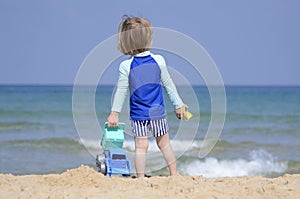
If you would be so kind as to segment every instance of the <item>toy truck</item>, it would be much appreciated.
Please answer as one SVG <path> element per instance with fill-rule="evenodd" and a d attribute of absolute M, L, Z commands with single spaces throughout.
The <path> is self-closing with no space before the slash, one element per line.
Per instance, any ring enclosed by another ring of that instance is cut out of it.
<path fill-rule="evenodd" d="M 126 152 L 123 148 L 125 123 L 119 123 L 118 127 L 108 127 L 108 123 L 106 121 L 105 126 L 103 136 L 102 135 L 101 145 L 103 149 L 103 155 L 98 154 L 96 158 L 96 166 L 98 167 L 98 171 L 104 174 L 105 175 L 111 176 L 114 174 L 126 176 L 130 176 L 131 172 L 131 166 L 130 161 L 127 156 Z"/>

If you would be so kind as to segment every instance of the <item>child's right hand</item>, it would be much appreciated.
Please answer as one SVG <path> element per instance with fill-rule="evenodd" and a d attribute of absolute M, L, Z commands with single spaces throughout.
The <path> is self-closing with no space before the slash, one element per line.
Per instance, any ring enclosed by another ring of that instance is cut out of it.
<path fill-rule="evenodd" d="M 119 113 L 117 112 L 111 112 L 108 118 L 107 117 L 108 127 L 117 127 L 119 122 Z"/>

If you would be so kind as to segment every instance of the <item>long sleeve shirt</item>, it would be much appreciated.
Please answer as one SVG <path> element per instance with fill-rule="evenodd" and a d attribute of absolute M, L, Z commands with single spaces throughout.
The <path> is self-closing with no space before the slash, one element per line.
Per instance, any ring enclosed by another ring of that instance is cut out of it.
<path fill-rule="evenodd" d="M 164 59 L 161 55 L 157 55 L 152 53 L 149 51 L 145 51 L 134 56 L 129 59 L 122 62 L 121 63 L 119 67 L 119 77 L 117 85 L 117 88 L 115 93 L 111 111 L 117 112 L 121 112 L 123 105 L 129 90 L 129 77 L 131 65 L 134 58 L 135 57 L 144 57 L 150 55 L 151 55 L 156 62 L 159 66 L 161 74 L 160 73 L 161 82 L 167 93 L 171 101 L 175 108 L 176 109 L 182 107 L 184 104 L 178 93 L 175 85 L 168 72 L 165 60 Z"/>

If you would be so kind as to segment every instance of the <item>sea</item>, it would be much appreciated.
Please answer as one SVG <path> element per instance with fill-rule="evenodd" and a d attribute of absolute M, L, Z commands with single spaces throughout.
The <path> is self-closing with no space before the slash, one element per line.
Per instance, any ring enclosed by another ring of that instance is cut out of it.
<path fill-rule="evenodd" d="M 183 175 L 200 176 L 211 178 L 221 177 L 254 176 L 275 177 L 287 174 L 300 174 L 300 87 L 294 86 L 226 86 L 226 112 L 224 124 L 217 139 L 212 148 L 206 156 L 200 157 L 199 152 L 203 146 L 212 116 L 212 105 L 209 89 L 205 86 L 192 86 L 192 92 L 185 88 L 179 86 L 178 90 L 184 101 L 188 101 L 196 96 L 196 103 L 188 104 L 189 110 L 194 116 L 188 121 L 178 120 L 175 116 L 173 107 L 165 93 L 165 105 L 172 147 L 176 155 L 178 172 Z M 85 121 L 89 134 L 95 134 L 94 138 L 86 136 L 78 127 L 74 118 L 73 89 L 73 85 L 0 85 L 0 173 L 10 173 L 15 175 L 61 173 L 69 169 L 76 168 L 82 165 L 88 165 L 97 170 L 95 158 L 96 154 L 104 154 L 100 144 L 104 125 L 110 111 L 112 97 L 115 87 L 107 85 L 97 87 L 91 90 L 94 94 L 93 113 L 86 112 L 81 114 L 93 114 L 96 119 L 98 130 L 89 130 L 89 120 Z M 149 134 L 149 146 L 147 158 L 147 172 L 151 175 L 167 175 L 168 171 L 154 138 Z M 124 108 L 119 120 L 126 124 L 124 147 L 130 158 L 133 174 L 134 172 L 134 139 L 131 133 L 128 109 Z M 128 107 L 129 103 L 125 102 L 124 107 Z"/>

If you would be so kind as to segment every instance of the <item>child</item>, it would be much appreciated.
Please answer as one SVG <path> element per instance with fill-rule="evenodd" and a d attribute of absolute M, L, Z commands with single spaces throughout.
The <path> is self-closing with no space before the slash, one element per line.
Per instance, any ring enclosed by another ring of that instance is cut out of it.
<path fill-rule="evenodd" d="M 143 18 L 123 16 L 119 26 L 118 35 L 118 49 L 126 55 L 130 55 L 131 58 L 122 62 L 119 67 L 119 78 L 116 91 L 113 102 L 111 112 L 107 120 L 109 127 L 118 126 L 119 121 L 118 117 L 121 110 L 128 91 L 130 92 L 130 115 L 132 130 L 135 140 L 135 164 L 138 177 L 144 177 L 146 162 L 146 154 L 148 147 L 148 132 L 151 132 L 156 139 L 157 144 L 163 155 L 167 163 L 169 170 L 171 176 L 177 174 L 176 167 L 176 160 L 169 140 L 168 127 L 162 93 L 162 85 L 164 86 L 172 103 L 175 107 L 176 116 L 180 119 L 184 118 L 187 107 L 183 102 L 179 96 L 175 86 L 168 72 L 164 58 L 160 55 L 153 54 L 149 51 L 152 41 L 152 27 L 149 21 Z"/>

